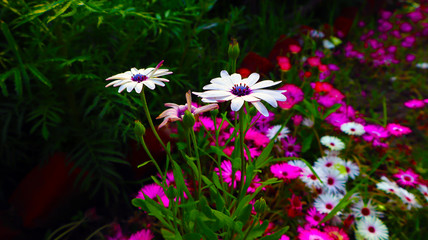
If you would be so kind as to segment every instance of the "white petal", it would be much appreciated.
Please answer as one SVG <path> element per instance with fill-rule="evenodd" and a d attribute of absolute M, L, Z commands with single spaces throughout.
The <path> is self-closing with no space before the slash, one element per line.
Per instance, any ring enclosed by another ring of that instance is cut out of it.
<path fill-rule="evenodd" d="M 127 88 L 127 92 L 131 92 L 137 84 L 139 82 L 131 82 L 127 84 L 126 83 Z"/>
<path fill-rule="evenodd" d="M 106 79 L 107 80 L 119 79 L 123 80 L 126 79 L 130 79 L 132 75 L 128 73 L 131 73 L 129 72 L 125 72 L 127 73 L 123 73 L 117 74 Z"/>
<path fill-rule="evenodd" d="M 242 76 L 239 74 L 235 73 L 231 75 L 230 77 L 232 80 L 234 85 L 235 84 L 239 84 L 242 80 Z"/>
<path fill-rule="evenodd" d="M 162 87 L 166 85 L 163 83 L 163 82 L 152 79 L 150 81 L 157 85 L 162 86 Z"/>
<path fill-rule="evenodd" d="M 154 78 L 152 77 L 149 79 L 146 80 L 153 80 L 165 82 L 169 82 L 169 80 L 164 78 Z"/>
<path fill-rule="evenodd" d="M 283 91 L 281 90 L 255 90 L 254 89 L 253 94 L 260 93 L 266 94 L 270 95 L 276 99 L 276 101 L 285 101 L 287 100 L 286 96 L 281 93 Z"/>
<path fill-rule="evenodd" d="M 221 78 L 228 78 L 230 76 L 226 70 L 222 70 L 220 73 Z"/>
<path fill-rule="evenodd" d="M 229 89 L 232 88 L 234 86 L 232 82 L 228 80 L 226 81 L 222 78 L 215 78 L 210 81 L 211 84 L 215 84 L 225 86 L 223 87 Z"/>
<path fill-rule="evenodd" d="M 238 97 L 234 98 L 231 102 L 231 107 L 232 111 L 239 111 L 244 103 L 244 101 L 241 97 Z"/>
<path fill-rule="evenodd" d="M 233 80 L 232 79 L 226 70 L 222 70 L 220 73 L 222 80 L 223 83 L 221 84 L 226 84 L 228 86 L 233 86 L 234 84 Z"/>
<path fill-rule="evenodd" d="M 132 80 L 120 80 L 120 81 L 114 84 L 113 87 L 115 87 L 126 84 L 127 83 L 132 82 Z"/>
<path fill-rule="evenodd" d="M 143 84 L 142 83 L 138 83 L 135 87 L 135 91 L 138 93 L 141 93 L 143 86 Z"/>
<path fill-rule="evenodd" d="M 131 68 L 131 73 L 134 75 L 141 73 L 135 68 Z"/>
<path fill-rule="evenodd" d="M 252 103 L 256 108 L 263 116 L 268 117 L 269 115 L 268 111 L 264 105 L 259 101 L 260 102 L 252 102 Z"/>
<path fill-rule="evenodd" d="M 195 94 L 202 97 L 207 98 L 219 97 L 223 97 L 233 95 L 233 94 L 227 91 L 221 90 L 212 90 L 201 93 Z"/>
<path fill-rule="evenodd" d="M 266 81 L 262 81 L 258 83 L 257 83 L 251 87 L 252 90 L 264 88 L 270 87 L 281 83 L 281 81 L 274 82 L 271 80 L 264 80 Z"/>
<path fill-rule="evenodd" d="M 146 81 L 148 80 L 141 82 L 148 87 L 148 88 L 152 90 L 155 89 L 155 84 L 151 81 Z"/>
<path fill-rule="evenodd" d="M 243 100 L 247 101 L 248 102 L 260 101 L 261 100 L 251 95 L 245 95 L 247 96 L 242 96 Z"/>
<path fill-rule="evenodd" d="M 251 88 L 255 83 L 259 80 L 260 76 L 258 73 L 252 73 L 251 76 L 250 74 L 246 80 L 247 85 Z"/>
<path fill-rule="evenodd" d="M 117 80 L 113 81 L 106 85 L 105 87 L 108 87 L 117 83 L 121 82 L 123 80 Z"/>
<path fill-rule="evenodd" d="M 119 94 L 120 93 L 125 89 L 126 89 L 127 85 L 125 84 L 123 85 L 121 85 L 118 90 Z"/>
<path fill-rule="evenodd" d="M 230 89 L 231 87 L 230 88 L 228 87 L 224 84 L 220 85 L 221 84 L 209 84 L 203 87 L 204 90 L 222 90 L 226 91 Z"/>
<path fill-rule="evenodd" d="M 257 93 L 252 93 L 251 95 L 255 97 L 259 98 L 267 102 L 272 106 L 276 108 L 278 105 L 275 98 L 271 95 L 259 92 Z"/>

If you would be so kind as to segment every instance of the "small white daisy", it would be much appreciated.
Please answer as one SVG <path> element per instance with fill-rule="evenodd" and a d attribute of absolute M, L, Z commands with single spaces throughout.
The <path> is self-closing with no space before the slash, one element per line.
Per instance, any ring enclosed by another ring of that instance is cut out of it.
<path fill-rule="evenodd" d="M 382 181 L 376 184 L 377 188 L 380 190 L 384 191 L 388 193 L 391 193 L 396 194 L 399 188 L 397 184 L 395 182 L 391 181 L 387 178 L 384 176 L 382 176 L 381 179 Z"/>
<path fill-rule="evenodd" d="M 344 149 L 345 148 L 345 144 L 338 138 L 333 136 L 323 136 L 320 140 L 321 144 L 322 144 L 327 147 L 331 149 L 329 150 L 339 151 Z"/>
<path fill-rule="evenodd" d="M 164 82 L 169 82 L 169 80 L 164 78 L 158 78 L 165 75 L 173 74 L 167 69 L 159 69 L 163 62 L 162 60 L 158 65 L 154 68 L 139 69 L 133 68 L 129 71 L 123 73 L 117 74 L 106 79 L 107 80 L 115 80 L 106 85 L 106 87 L 112 86 L 116 87 L 120 86 L 118 90 L 119 93 L 126 89 L 128 93 L 135 89 L 136 93 L 141 93 L 144 86 L 145 86 L 152 90 L 155 89 L 155 85 L 165 86 Z"/>
<path fill-rule="evenodd" d="M 354 213 L 355 217 L 360 218 L 372 216 L 375 217 L 382 217 L 383 215 L 384 214 L 376 210 L 376 208 L 371 202 L 371 198 L 366 204 L 361 198 L 356 204 L 355 203 L 351 209 L 351 211 Z"/>
<path fill-rule="evenodd" d="M 270 128 L 269 128 L 266 135 L 270 140 L 275 137 L 276 133 L 278 132 L 281 127 L 281 125 L 276 125 Z M 281 131 L 278 135 L 275 141 L 280 140 L 288 136 L 286 135 L 291 132 L 290 131 L 287 127 L 284 126 Z"/>
<path fill-rule="evenodd" d="M 346 181 L 346 176 L 342 175 L 339 171 L 333 168 L 322 168 L 322 170 L 319 175 L 323 183 L 322 188 L 328 192 L 326 193 L 337 194 L 341 194 L 345 192 L 346 190 L 346 185 L 345 187 Z"/>
<path fill-rule="evenodd" d="M 303 125 L 307 127 L 312 128 L 314 124 L 314 120 L 313 122 L 312 120 L 308 118 L 304 118 L 302 122 L 302 126 Z"/>
<path fill-rule="evenodd" d="M 326 155 L 326 157 L 338 157 L 340 153 L 340 151 L 326 150 L 328 149 L 324 150 L 324 152 Z"/>
<path fill-rule="evenodd" d="M 348 160 L 344 164 L 347 175 L 349 178 L 354 179 L 358 176 L 360 172 L 359 167 L 356 163 L 353 162 Z"/>
<path fill-rule="evenodd" d="M 323 213 L 330 213 L 334 208 L 339 203 L 343 196 L 341 195 L 337 195 L 326 193 L 320 195 L 315 199 L 314 204 L 314 205 L 318 212 Z"/>
<path fill-rule="evenodd" d="M 357 233 L 361 235 L 364 239 L 369 240 L 384 240 L 388 239 L 388 230 L 385 224 L 378 218 L 371 216 L 370 217 L 366 217 L 357 222 Z"/>
<path fill-rule="evenodd" d="M 308 166 L 303 161 L 299 160 L 293 160 L 286 162 L 290 165 L 298 167 L 303 171 L 304 169 L 308 169 L 309 170 Z"/>
<path fill-rule="evenodd" d="M 329 49 L 333 49 L 335 46 L 332 42 L 326 39 L 325 39 L 322 41 L 324 48 Z"/>
<path fill-rule="evenodd" d="M 239 111 L 245 102 L 249 102 L 264 116 L 269 116 L 268 110 L 266 108 L 261 102 L 261 100 L 268 102 L 271 106 L 276 108 L 278 105 L 277 101 L 285 101 L 287 100 L 286 96 L 282 94 L 286 90 L 266 90 L 265 88 L 277 85 L 281 83 L 281 81 L 264 80 L 266 81 L 257 82 L 261 76 L 257 73 L 252 73 L 248 78 L 242 79 L 241 75 L 236 73 L 231 75 L 226 71 L 224 70 L 219 73 L 221 77 L 212 79 L 209 84 L 202 88 L 209 91 L 201 92 L 192 92 L 197 96 L 201 97 L 203 102 L 212 103 L 228 101 L 231 101 L 231 107 L 232 111 Z"/>
<path fill-rule="evenodd" d="M 413 207 L 414 208 L 421 208 L 421 206 L 417 201 L 415 195 L 407 191 L 406 189 L 402 188 L 398 188 L 397 194 L 403 202 L 404 203 L 407 205 L 407 209 L 409 210 Z"/>
<path fill-rule="evenodd" d="M 424 69 L 428 69 L 428 63 L 424 62 L 420 62 L 422 63 L 417 63 L 416 66 L 418 68 Z"/>
<path fill-rule="evenodd" d="M 340 127 L 341 131 L 344 132 L 349 135 L 355 135 L 360 136 L 364 134 L 365 132 L 364 127 L 362 124 L 354 122 L 349 122 L 342 124 Z"/>
<path fill-rule="evenodd" d="M 419 185 L 417 189 L 418 189 L 425 198 L 428 202 L 428 187 L 425 185 Z"/>

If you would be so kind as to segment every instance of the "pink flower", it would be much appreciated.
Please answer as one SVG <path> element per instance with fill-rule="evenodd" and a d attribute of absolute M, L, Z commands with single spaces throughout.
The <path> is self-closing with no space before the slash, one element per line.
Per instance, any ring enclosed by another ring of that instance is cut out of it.
<path fill-rule="evenodd" d="M 302 206 L 301 197 L 297 196 L 294 194 L 292 194 L 292 197 L 287 199 L 290 201 L 290 206 L 287 207 L 288 216 L 293 218 L 299 216 L 303 215 L 302 210 Z"/>
<path fill-rule="evenodd" d="M 308 64 L 313 67 L 315 67 L 321 64 L 320 58 L 318 57 L 309 57 L 307 60 Z"/>
<path fill-rule="evenodd" d="M 260 183 L 262 182 L 260 178 L 256 175 L 251 182 L 251 183 L 247 190 L 248 193 L 254 193 L 258 187 L 259 187 L 263 184 Z M 265 190 L 265 188 L 262 188 L 262 190 Z"/>
<path fill-rule="evenodd" d="M 401 125 L 393 123 L 389 123 L 386 127 L 389 133 L 395 136 L 400 136 L 411 133 L 412 132 L 411 129 Z"/>
<path fill-rule="evenodd" d="M 271 165 L 270 169 L 274 176 L 281 179 L 288 180 L 294 179 L 298 177 L 299 177 L 301 171 L 299 167 L 297 167 L 290 165 L 286 163 L 279 163 L 277 164 Z"/>
<path fill-rule="evenodd" d="M 327 215 L 325 214 L 323 214 L 317 211 L 318 210 L 314 207 L 313 207 L 309 209 L 305 218 L 309 225 L 310 224 L 312 226 L 317 226 L 322 219 Z"/>
<path fill-rule="evenodd" d="M 297 45 L 293 44 L 289 45 L 289 48 L 292 53 L 295 54 L 299 53 L 301 51 L 301 47 Z"/>
<path fill-rule="evenodd" d="M 407 54 L 406 56 L 406 60 L 407 62 L 411 62 L 415 60 L 416 58 L 416 56 L 412 54 Z"/>
<path fill-rule="evenodd" d="M 282 235 L 280 239 L 278 240 L 290 240 L 290 238 L 286 235 Z"/>
<path fill-rule="evenodd" d="M 400 168 L 399 172 L 393 175 L 396 178 L 398 178 L 397 182 L 401 185 L 404 186 L 410 186 L 412 187 L 419 183 L 418 181 L 419 175 L 415 173 L 414 173 L 412 169 L 407 169 L 406 171 L 402 171 Z"/>
<path fill-rule="evenodd" d="M 286 84 L 280 88 L 278 89 L 281 90 L 286 90 L 286 92 L 281 93 L 287 97 L 287 99 L 286 101 L 278 102 L 278 105 L 283 109 L 290 109 L 296 104 L 304 100 L 304 94 L 302 90 L 297 86 L 293 84 Z"/>
<path fill-rule="evenodd" d="M 285 140 L 285 138 L 281 140 L 282 146 L 283 150 L 284 148 L 285 156 L 288 157 L 298 157 L 298 152 L 302 151 L 301 150 L 301 146 L 297 144 L 296 143 L 296 138 L 291 136 L 288 136 Z"/>
<path fill-rule="evenodd" d="M 380 125 L 366 125 L 364 128 L 364 129 L 366 133 L 367 134 L 363 135 L 363 139 L 367 141 L 373 141 L 373 139 L 385 138 L 389 137 L 389 133 L 387 129 Z"/>
<path fill-rule="evenodd" d="M 408 48 L 412 47 L 415 41 L 416 40 L 414 36 L 409 36 L 405 37 L 401 43 L 401 46 L 407 48 Z"/>
<path fill-rule="evenodd" d="M 415 99 L 411 99 L 413 100 L 410 100 L 404 103 L 405 107 L 410 108 L 422 108 L 426 105 L 425 104 L 424 100 Z"/>
<path fill-rule="evenodd" d="M 324 231 L 334 239 L 337 240 L 349 240 L 349 237 L 344 230 L 336 226 L 328 226 L 324 228 Z"/>
<path fill-rule="evenodd" d="M 301 240 L 335 240 L 331 237 L 326 233 L 320 231 L 320 230 L 313 228 L 309 229 L 306 229 L 300 232 L 298 236 L 298 239 Z"/>
<path fill-rule="evenodd" d="M 411 24 L 405 22 L 400 25 L 400 30 L 403 32 L 407 32 L 405 33 L 412 31 L 412 27 Z"/>
<path fill-rule="evenodd" d="M 157 196 L 159 196 L 161 200 L 165 207 L 168 207 L 169 205 L 169 200 L 167 196 L 165 194 L 162 187 L 155 183 L 154 183 L 143 186 L 141 189 L 138 193 L 136 197 L 136 198 L 145 199 L 145 195 L 146 196 L 152 199 L 157 199 Z"/>
<path fill-rule="evenodd" d="M 292 118 L 294 126 L 299 126 L 303 120 L 303 116 L 301 115 L 294 115 Z"/>
<path fill-rule="evenodd" d="M 345 97 L 345 95 L 340 92 L 340 91 L 336 89 L 331 89 L 326 95 L 320 96 L 318 97 L 317 102 L 321 105 L 325 106 L 326 107 L 330 107 L 337 103 L 340 103 Z"/>
<path fill-rule="evenodd" d="M 221 172 L 224 183 L 225 181 L 230 187 L 232 184 L 232 173 L 233 173 L 232 169 L 232 165 L 230 161 L 228 160 L 226 160 L 221 163 Z M 233 186 L 236 187 L 236 183 L 241 180 L 241 171 L 237 170 L 235 173 L 235 180 Z M 219 170 L 219 168 L 215 168 L 214 171 L 219 175 L 220 175 Z"/>
<path fill-rule="evenodd" d="M 129 240 L 152 240 L 154 237 L 153 233 L 148 229 L 144 229 L 130 236 Z"/>
<path fill-rule="evenodd" d="M 382 19 L 388 20 L 392 15 L 392 12 L 383 10 L 382 9 L 381 14 Z"/>
<path fill-rule="evenodd" d="M 257 130 L 253 128 L 249 128 L 247 132 L 246 131 L 245 140 L 249 140 L 253 142 L 254 144 L 255 145 L 259 147 L 265 147 L 269 144 L 270 140 L 266 135 Z"/>
<path fill-rule="evenodd" d="M 277 58 L 278 64 L 281 70 L 283 71 L 287 71 L 291 69 L 291 65 L 289 59 L 287 57 L 281 56 L 277 56 Z"/>
<path fill-rule="evenodd" d="M 416 8 L 414 12 L 411 12 L 407 14 L 407 15 L 412 22 L 417 22 L 424 19 L 425 18 L 421 12 L 419 7 L 417 10 Z"/>

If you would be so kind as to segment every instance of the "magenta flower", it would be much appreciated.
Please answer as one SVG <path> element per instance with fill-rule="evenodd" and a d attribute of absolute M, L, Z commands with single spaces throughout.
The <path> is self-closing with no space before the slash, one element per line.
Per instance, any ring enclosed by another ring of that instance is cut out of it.
<path fill-rule="evenodd" d="M 407 54 L 405 59 L 406 59 L 407 62 L 411 62 L 415 60 L 416 58 L 416 56 L 412 54 Z"/>
<path fill-rule="evenodd" d="M 230 187 L 232 184 L 232 173 L 233 173 L 232 169 L 232 165 L 230 161 L 228 160 L 226 160 L 221 163 L 221 168 L 222 172 L 221 172 L 224 183 L 225 181 Z M 237 170 L 235 173 L 235 180 L 233 186 L 236 187 L 236 183 L 241 180 L 241 171 Z M 219 175 L 220 175 L 218 167 L 213 170 Z"/>
<path fill-rule="evenodd" d="M 313 226 L 317 226 L 322 219 L 327 215 L 325 214 L 323 214 L 317 211 L 318 210 L 314 207 L 313 207 L 309 209 L 305 218 L 309 225 Z"/>
<path fill-rule="evenodd" d="M 407 48 L 408 48 L 412 47 L 415 42 L 415 40 L 416 40 L 414 36 L 408 36 L 406 37 L 405 37 L 401 43 L 401 46 Z"/>
<path fill-rule="evenodd" d="M 364 128 L 364 129 L 366 133 L 363 137 L 363 139 L 367 141 L 371 141 L 374 139 L 385 138 L 389 137 L 389 133 L 387 129 L 380 125 L 366 125 Z"/>
<path fill-rule="evenodd" d="M 342 229 L 336 226 L 328 226 L 324 228 L 324 231 L 332 237 L 333 239 L 338 240 L 349 240 L 349 237 L 346 232 Z"/>
<path fill-rule="evenodd" d="M 148 229 L 144 229 L 138 232 L 137 232 L 130 236 L 129 240 L 152 240 L 154 237 L 153 233 Z"/>
<path fill-rule="evenodd" d="M 406 33 L 412 31 L 412 25 L 408 23 L 405 22 L 400 25 L 400 29 L 401 31 Z"/>
<path fill-rule="evenodd" d="M 336 89 L 332 89 L 325 95 L 319 96 L 317 100 L 318 103 L 326 107 L 330 107 L 337 103 L 341 103 L 341 101 L 346 97 L 340 91 Z"/>
<path fill-rule="evenodd" d="M 153 199 L 157 199 L 158 195 L 161 200 L 164 206 L 167 207 L 169 206 L 169 200 L 167 196 L 165 194 L 162 187 L 155 183 L 154 183 L 143 186 L 141 189 L 138 193 L 136 197 L 136 198 L 145 199 L 145 195 L 150 198 Z"/>
<path fill-rule="evenodd" d="M 335 240 L 326 233 L 322 232 L 319 230 L 315 228 L 311 228 L 309 229 L 305 229 L 300 232 L 298 236 L 298 239 L 301 240 Z"/>
<path fill-rule="evenodd" d="M 301 115 L 294 115 L 292 118 L 294 126 L 299 126 L 303 120 L 303 116 Z"/>
<path fill-rule="evenodd" d="M 383 10 L 382 9 L 381 14 L 382 19 L 387 20 L 392 16 L 392 12 Z"/>
<path fill-rule="evenodd" d="M 285 156 L 288 157 L 298 157 L 298 152 L 302 151 L 301 150 L 301 146 L 298 144 L 296 144 L 296 138 L 291 136 L 286 136 L 288 137 L 281 140 L 282 146 L 283 150 L 284 148 Z"/>
<path fill-rule="evenodd" d="M 404 171 L 400 169 L 399 172 L 393 175 L 396 178 L 398 178 L 397 182 L 401 185 L 404 186 L 410 186 L 412 187 L 419 183 L 418 181 L 419 175 L 415 173 L 414 173 L 412 169 L 408 169 L 405 171 Z"/>
<path fill-rule="evenodd" d="M 425 18 L 423 14 L 421 12 L 419 7 L 418 9 L 414 9 L 416 10 L 407 14 L 407 15 L 412 22 L 417 22 L 424 19 Z"/>
<path fill-rule="evenodd" d="M 393 26 L 390 22 L 386 21 L 382 21 L 378 24 L 380 24 L 378 28 L 379 31 L 382 32 L 386 32 L 392 29 L 393 27 Z"/>
<path fill-rule="evenodd" d="M 272 165 L 271 165 L 270 169 L 274 176 L 281 179 L 288 180 L 294 179 L 300 176 L 300 172 L 301 172 L 300 168 L 298 167 L 293 166 L 286 163 L 280 163 Z"/>
<path fill-rule="evenodd" d="M 251 128 L 246 132 L 245 139 L 245 140 L 249 141 L 248 140 L 253 142 L 254 144 L 255 145 L 259 147 L 265 147 L 269 144 L 270 140 L 266 135 L 257 130 L 253 128 Z"/>
<path fill-rule="evenodd" d="M 422 108 L 426 105 L 425 104 L 424 100 L 415 99 L 411 99 L 413 100 L 410 100 L 404 103 L 405 107 L 410 108 Z"/>
<path fill-rule="evenodd" d="M 310 66 L 315 67 L 321 64 L 320 58 L 318 57 L 309 57 L 308 59 L 307 57 L 307 62 Z"/>
<path fill-rule="evenodd" d="M 286 84 L 280 88 L 278 89 L 281 90 L 286 90 L 286 92 L 281 93 L 287 97 L 287 99 L 286 101 L 278 102 L 279 107 L 281 107 L 283 109 L 290 109 L 296 104 L 304 100 L 304 94 L 302 90 L 297 86 L 293 84 Z"/>
<path fill-rule="evenodd" d="M 397 124 L 393 123 L 389 123 L 386 127 L 389 133 L 395 136 L 400 136 L 411 133 L 412 132 L 410 128 Z"/>
<path fill-rule="evenodd" d="M 390 32 L 390 36 L 391 35 L 396 38 L 399 39 L 402 37 L 400 31 L 398 30 L 394 30 Z"/>

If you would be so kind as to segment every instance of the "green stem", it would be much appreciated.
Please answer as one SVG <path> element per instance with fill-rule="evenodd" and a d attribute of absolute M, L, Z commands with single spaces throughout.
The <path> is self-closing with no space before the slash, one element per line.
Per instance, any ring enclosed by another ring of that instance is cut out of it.
<path fill-rule="evenodd" d="M 102 230 L 107 227 L 111 226 L 110 222 L 109 224 L 107 224 L 99 228 L 86 238 L 86 240 L 89 240 L 90 239 Z"/>
<path fill-rule="evenodd" d="M 196 157 L 197 161 L 198 173 L 197 180 L 198 178 L 198 186 L 197 199 L 200 199 L 201 189 L 202 184 L 201 179 L 201 174 L 202 176 L 201 169 L 201 165 L 199 156 L 199 152 L 197 143 L 195 135 L 193 128 L 190 131 L 191 136 L 193 144 Z"/>
<path fill-rule="evenodd" d="M 151 161 L 155 166 L 159 174 L 161 175 L 162 179 L 164 179 L 164 176 L 162 171 L 154 158 L 151 154 L 146 144 L 145 143 L 143 135 L 141 138 L 141 143 L 144 149 L 148 155 Z M 166 186 L 165 184 L 165 189 L 164 189 L 166 192 Z"/>
<path fill-rule="evenodd" d="M 251 226 L 247 229 L 245 234 L 242 240 L 248 239 L 247 238 L 248 236 L 251 231 L 256 223 L 256 221 L 257 223 L 260 217 L 260 215 L 258 212 L 255 218 L 251 224 Z"/>

